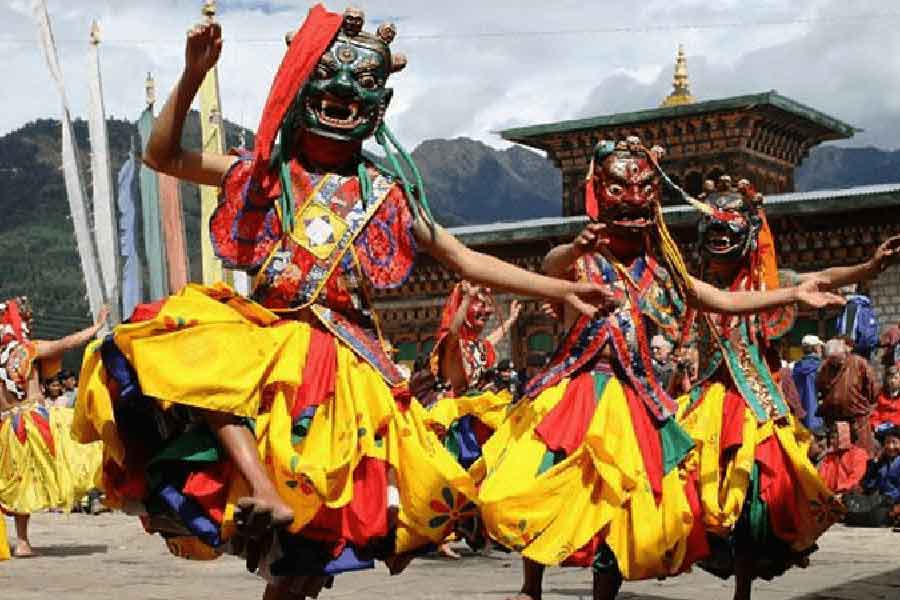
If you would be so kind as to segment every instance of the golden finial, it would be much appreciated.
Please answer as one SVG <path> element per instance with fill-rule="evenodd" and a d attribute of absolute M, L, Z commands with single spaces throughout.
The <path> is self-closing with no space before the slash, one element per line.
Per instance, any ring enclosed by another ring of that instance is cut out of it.
<path fill-rule="evenodd" d="M 205 0 L 202 8 L 201 12 L 204 17 L 206 22 L 210 23 L 214 21 L 216 16 L 217 10 L 216 0 Z"/>
<path fill-rule="evenodd" d="M 148 72 L 147 77 L 145 82 L 146 102 L 148 107 L 152 107 L 156 101 L 156 95 L 155 82 L 152 73 Z"/>
<path fill-rule="evenodd" d="M 695 100 L 690 91 L 690 85 L 686 58 L 683 45 L 679 44 L 673 79 L 673 90 L 662 104 L 663 107 L 683 105 L 693 103 Z"/>
<path fill-rule="evenodd" d="M 99 45 L 101 40 L 100 39 L 100 28 L 98 23 L 95 19 L 92 23 L 90 33 L 90 43 L 93 45 Z"/>

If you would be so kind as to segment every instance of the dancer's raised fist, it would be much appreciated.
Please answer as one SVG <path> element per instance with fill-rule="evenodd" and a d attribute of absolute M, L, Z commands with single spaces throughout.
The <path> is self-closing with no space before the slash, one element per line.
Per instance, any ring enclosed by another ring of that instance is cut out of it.
<path fill-rule="evenodd" d="M 203 75 L 215 66 L 220 57 L 223 44 L 221 26 L 217 23 L 208 23 L 197 25 L 188 31 L 185 52 L 185 60 L 186 70 L 198 75 Z"/>

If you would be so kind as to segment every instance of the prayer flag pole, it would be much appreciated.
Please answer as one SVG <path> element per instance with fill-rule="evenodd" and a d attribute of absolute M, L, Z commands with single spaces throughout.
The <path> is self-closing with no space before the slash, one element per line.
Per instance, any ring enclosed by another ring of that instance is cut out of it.
<path fill-rule="evenodd" d="M 61 142 L 62 168 L 79 257 L 86 286 L 87 297 L 93 319 L 97 318 L 105 300 L 96 250 L 90 228 L 85 202 L 85 192 L 79 165 L 78 151 L 74 141 L 74 134 L 60 65 L 45 0 L 34 0 L 32 7 L 34 16 L 38 26 L 38 36 L 50 73 L 59 93 L 61 102 L 61 120 L 62 138 Z"/>
<path fill-rule="evenodd" d="M 140 170 L 141 205 L 145 252 L 149 275 L 149 301 L 161 300 L 169 293 L 160 203 L 158 174 L 142 163 Z M 154 122 L 154 106 L 156 99 L 155 82 L 149 72 L 145 84 L 146 106 L 139 119 L 138 126 L 142 153 L 147 144 Z"/>
<path fill-rule="evenodd" d="M 215 65 L 207 74 L 199 89 L 202 151 L 221 154 L 225 153 L 225 134 L 222 116 L 218 71 Z M 200 185 L 201 219 L 201 242 L 202 280 L 204 284 L 209 285 L 222 280 L 225 275 L 221 262 L 214 254 L 209 229 L 209 222 L 218 201 L 218 188 L 212 186 Z M 216 0 L 206 0 L 201 10 L 205 23 L 215 22 L 216 8 Z"/>
<path fill-rule="evenodd" d="M 91 164 L 94 235 L 100 267 L 104 292 L 104 298 L 110 310 L 110 321 L 114 324 L 120 322 L 121 305 L 119 299 L 119 276 L 117 226 L 117 218 L 113 198 L 111 168 L 109 160 L 109 147 L 99 59 L 100 31 L 98 23 L 94 21 L 91 26 L 89 52 L 89 91 L 90 95 L 88 124 L 91 147 Z"/>

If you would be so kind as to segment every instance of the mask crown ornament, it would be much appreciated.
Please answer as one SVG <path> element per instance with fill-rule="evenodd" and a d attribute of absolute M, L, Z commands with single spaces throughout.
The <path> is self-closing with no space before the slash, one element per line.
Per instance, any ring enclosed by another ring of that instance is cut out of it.
<path fill-rule="evenodd" d="M 385 22 L 380 25 L 377 30 L 377 35 L 385 44 L 390 45 L 396 37 L 397 33 L 397 28 L 393 23 Z"/>
<path fill-rule="evenodd" d="M 702 259 L 722 262 L 740 261 L 756 248 L 758 235 L 762 225 L 762 219 L 758 207 L 762 202 L 762 197 L 747 179 L 740 179 L 735 186 L 730 175 L 722 175 L 716 181 L 708 180 L 704 183 L 704 193 L 700 196 L 704 203 L 711 208 L 711 213 L 704 214 L 698 225 L 699 247 Z"/>
<path fill-rule="evenodd" d="M 352 38 L 360 35 L 365 24 L 365 15 L 361 8 L 355 7 L 348 7 L 345 11 L 343 17 L 342 32 L 347 36 Z"/>

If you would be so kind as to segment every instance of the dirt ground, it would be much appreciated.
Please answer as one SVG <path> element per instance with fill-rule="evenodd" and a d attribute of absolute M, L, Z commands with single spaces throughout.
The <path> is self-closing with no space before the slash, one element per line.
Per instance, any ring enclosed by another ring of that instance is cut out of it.
<path fill-rule="evenodd" d="M 159 538 L 144 534 L 136 519 L 122 515 L 39 514 L 34 516 L 32 541 L 42 554 L 41 558 L 0 563 L 0 590 L 3 598 L 19 600 L 186 600 L 214 598 L 218 600 L 253 600 L 262 596 L 263 583 L 256 577 L 245 572 L 240 561 L 227 557 L 211 563 L 193 563 L 170 557 Z M 755 600 L 900 600 L 900 534 L 886 529 L 868 530 L 837 527 L 825 534 L 808 570 L 794 570 L 774 582 L 757 584 Z M 338 577 L 335 588 L 322 594 L 322 598 L 353 598 L 357 600 L 444 600 L 457 599 L 500 600 L 518 589 L 521 571 L 518 556 L 494 552 L 490 557 L 468 556 L 458 561 L 427 558 L 417 560 L 402 576 L 390 578 L 384 568 Z M 698 570 L 676 579 L 625 584 L 623 599 L 670 600 L 728 599 L 731 594 L 730 585 Z M 545 600 L 590 599 L 590 572 L 576 569 L 549 569 L 545 584 Z M 7 528 L 12 533 L 12 522 L 8 519 Z"/>

